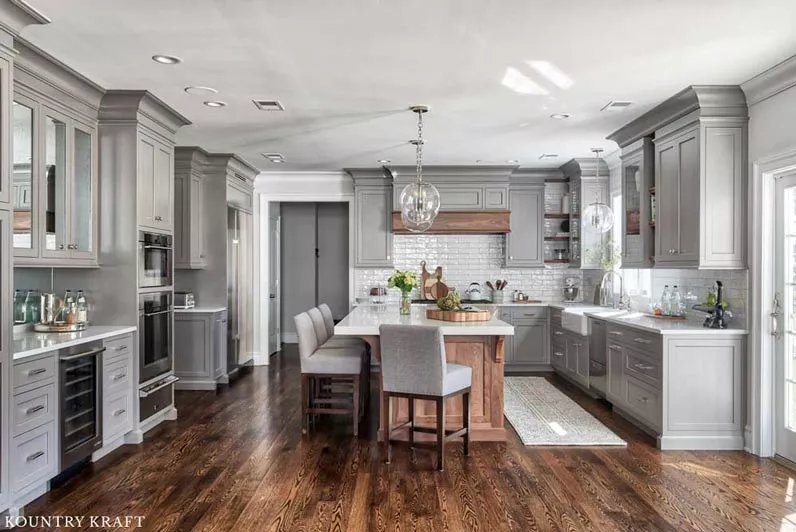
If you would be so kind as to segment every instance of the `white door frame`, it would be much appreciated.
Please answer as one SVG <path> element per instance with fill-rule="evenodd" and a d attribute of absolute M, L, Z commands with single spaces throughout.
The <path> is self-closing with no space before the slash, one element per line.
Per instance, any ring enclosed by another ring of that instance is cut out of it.
<path fill-rule="evenodd" d="M 355 196 L 351 194 L 314 194 L 307 192 L 299 194 L 292 193 L 280 194 L 276 193 L 266 194 L 258 194 L 262 212 L 268 212 L 268 202 L 286 203 L 295 202 L 335 202 L 348 203 L 349 225 L 349 308 L 352 308 L 355 295 L 354 245 L 355 214 Z M 261 324 L 265 324 L 266 332 L 269 322 L 269 314 L 268 301 L 261 297 Z M 261 245 L 261 250 L 268 250 L 267 239 L 270 232 L 268 215 L 264 217 L 264 227 L 260 226 L 262 230 L 261 239 L 265 237 L 266 245 Z M 261 257 L 261 263 L 263 267 L 262 274 L 268 280 L 268 262 L 267 257 Z M 268 336 L 267 332 L 264 336 L 266 344 Z M 283 336 L 280 341 L 286 341 Z"/>
<path fill-rule="evenodd" d="M 750 188 L 749 210 L 751 214 L 749 218 L 750 312 L 749 316 L 750 334 L 748 345 L 748 373 L 749 401 L 745 443 L 746 451 L 765 457 L 773 456 L 775 450 L 776 418 L 774 411 L 776 378 L 774 369 L 776 352 L 771 330 L 771 313 L 776 281 L 775 274 L 775 229 L 774 222 L 775 184 L 778 177 L 796 169 L 796 148 L 786 152 L 759 160 L 753 164 L 753 176 Z"/>

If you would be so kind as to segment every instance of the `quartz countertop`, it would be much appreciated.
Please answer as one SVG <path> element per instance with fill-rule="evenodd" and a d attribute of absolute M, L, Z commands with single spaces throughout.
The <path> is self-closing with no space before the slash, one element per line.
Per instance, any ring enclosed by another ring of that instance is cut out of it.
<path fill-rule="evenodd" d="M 379 336 L 379 326 L 383 324 L 396 324 L 426 326 L 438 326 L 442 328 L 443 335 L 475 336 L 479 335 L 492 336 L 514 336 L 514 327 L 508 323 L 495 318 L 488 321 L 452 322 L 427 319 L 425 313 L 426 305 L 412 305 L 410 315 L 400 315 L 398 305 L 385 305 L 363 305 L 356 308 L 335 326 L 335 335 L 346 336 Z"/>
<path fill-rule="evenodd" d="M 192 308 L 174 308 L 175 313 L 205 313 L 203 314 L 215 313 L 227 310 L 227 307 L 201 307 L 197 306 Z"/>
<path fill-rule="evenodd" d="M 597 318 L 609 322 L 663 335 L 715 335 L 719 336 L 726 335 L 747 335 L 749 330 L 739 327 L 731 326 L 725 329 L 718 329 L 706 328 L 702 326 L 702 320 L 695 316 L 682 320 L 659 319 L 637 312 L 632 311 L 621 313 L 613 309 L 606 309 L 606 311 L 587 311 L 583 313 L 587 316 Z"/>
<path fill-rule="evenodd" d="M 100 340 L 134 332 L 138 329 L 134 326 L 89 326 L 86 330 L 72 333 L 45 333 L 30 331 L 15 334 L 11 346 L 14 361 L 63 348 L 69 347 L 96 340 Z"/>

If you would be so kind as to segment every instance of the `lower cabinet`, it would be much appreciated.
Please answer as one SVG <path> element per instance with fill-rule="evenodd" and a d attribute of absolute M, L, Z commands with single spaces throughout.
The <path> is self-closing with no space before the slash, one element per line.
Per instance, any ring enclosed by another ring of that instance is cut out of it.
<path fill-rule="evenodd" d="M 135 344 L 133 335 L 129 334 L 104 340 L 103 372 L 102 379 L 103 394 L 102 427 L 103 444 L 102 455 L 122 444 L 121 438 L 133 429 L 134 424 L 133 405 L 137 383 L 134 378 Z"/>
<path fill-rule="evenodd" d="M 515 333 L 513 337 L 506 337 L 504 357 L 505 361 L 504 372 L 513 373 L 550 370 L 549 332 L 546 307 L 538 307 L 527 308 L 519 307 L 503 307 L 500 313 L 500 319 L 512 324 L 515 328 Z"/>
<path fill-rule="evenodd" d="M 551 364 L 556 372 L 570 380 L 588 388 L 589 384 L 589 338 L 564 329 L 561 324 L 560 311 L 554 308 L 551 315 L 551 329 L 549 339 L 551 346 Z"/>
<path fill-rule="evenodd" d="M 215 390 L 219 379 L 223 377 L 226 364 L 227 326 L 227 309 L 215 309 L 206 311 L 192 309 L 188 311 L 179 311 L 175 313 L 174 335 L 175 339 L 174 373 L 180 380 L 175 383 L 175 389 L 198 390 Z"/>

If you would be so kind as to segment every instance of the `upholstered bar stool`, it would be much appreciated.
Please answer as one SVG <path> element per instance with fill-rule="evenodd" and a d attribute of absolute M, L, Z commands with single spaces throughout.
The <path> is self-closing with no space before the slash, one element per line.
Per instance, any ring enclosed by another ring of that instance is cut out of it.
<path fill-rule="evenodd" d="M 380 325 L 382 381 L 382 414 L 384 418 L 384 437 L 386 448 L 386 463 L 391 461 L 391 436 L 394 431 L 409 426 L 410 444 L 414 446 L 414 432 L 436 433 L 437 467 L 440 472 L 444 469 L 444 445 L 446 440 L 459 437 L 464 437 L 464 454 L 469 456 L 470 432 L 470 394 L 472 378 L 472 367 L 447 362 L 444 338 L 440 327 L 400 325 Z M 456 430 L 445 430 L 445 399 L 462 394 L 463 404 L 463 428 Z M 436 429 L 415 426 L 415 410 L 414 400 L 433 400 L 436 404 Z M 391 401 L 393 397 L 409 399 L 409 421 L 397 427 L 391 427 Z"/>
<path fill-rule="evenodd" d="M 294 317 L 298 339 L 301 370 L 302 418 L 302 433 L 307 434 L 311 418 L 318 414 L 351 414 L 353 418 L 353 435 L 358 436 L 358 426 L 365 408 L 361 393 L 366 390 L 367 377 L 369 369 L 365 364 L 364 347 L 320 347 L 311 316 L 305 312 Z"/>
<path fill-rule="evenodd" d="M 327 339 L 322 345 L 332 347 L 347 346 L 358 346 L 365 347 L 366 345 L 364 341 L 358 338 L 348 337 L 340 337 L 334 336 L 334 321 L 332 312 L 329 306 L 325 303 L 318 306 L 317 309 L 321 315 L 323 324 L 326 330 L 326 335 Z M 317 332 L 316 318 L 311 314 Z"/>

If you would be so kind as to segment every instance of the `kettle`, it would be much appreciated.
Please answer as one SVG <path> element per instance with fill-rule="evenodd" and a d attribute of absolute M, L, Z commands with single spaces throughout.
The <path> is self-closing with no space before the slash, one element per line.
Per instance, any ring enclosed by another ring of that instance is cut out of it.
<path fill-rule="evenodd" d="M 476 282 L 472 282 L 469 286 L 465 293 L 468 299 L 473 300 L 478 300 L 482 298 L 481 287 L 480 283 Z"/>

